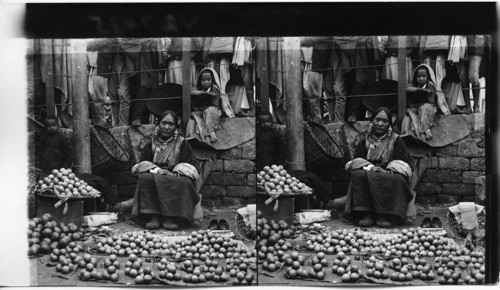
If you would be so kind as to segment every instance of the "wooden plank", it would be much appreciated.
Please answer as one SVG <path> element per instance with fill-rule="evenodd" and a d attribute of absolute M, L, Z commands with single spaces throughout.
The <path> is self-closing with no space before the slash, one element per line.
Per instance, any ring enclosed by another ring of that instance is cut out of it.
<path fill-rule="evenodd" d="M 304 143 L 303 111 L 302 104 L 302 79 L 301 62 L 300 37 L 285 37 L 283 49 L 285 72 L 285 78 L 287 81 L 285 86 L 286 124 L 287 152 L 287 161 L 286 168 L 289 170 L 305 170 Z"/>
<path fill-rule="evenodd" d="M 72 89 L 73 95 L 70 96 L 73 101 L 73 157 L 73 168 L 76 173 L 91 173 L 91 161 L 90 140 L 89 119 L 88 86 L 87 58 L 86 49 L 86 40 L 77 39 L 79 40 L 71 40 L 69 49 L 70 53 L 72 72 Z"/>
<path fill-rule="evenodd" d="M 401 127 L 402 121 L 405 115 L 406 111 L 406 89 L 407 85 L 406 78 L 406 36 L 398 36 L 398 124 L 400 129 Z"/>
<path fill-rule="evenodd" d="M 191 38 L 183 38 L 182 43 L 182 68 L 183 102 L 183 128 L 185 129 L 190 117 L 191 111 Z"/>
<path fill-rule="evenodd" d="M 260 81 L 259 100 L 260 102 L 261 112 L 270 112 L 269 103 L 269 93 L 268 70 L 268 65 L 267 42 L 267 37 L 261 37 L 257 39 L 256 43 L 257 49 L 257 54 L 259 54 L 258 59 L 259 65 L 258 63 L 259 70 L 258 74 Z"/>
<path fill-rule="evenodd" d="M 53 115 L 55 116 L 56 111 L 54 97 L 54 75 L 53 77 L 54 71 L 53 64 L 52 43 L 53 43 L 52 39 L 44 39 L 46 40 L 42 40 L 47 43 L 46 48 L 47 46 L 47 53 L 46 57 L 49 65 L 46 81 L 45 80 L 46 88 L 46 101 L 47 115 Z"/>

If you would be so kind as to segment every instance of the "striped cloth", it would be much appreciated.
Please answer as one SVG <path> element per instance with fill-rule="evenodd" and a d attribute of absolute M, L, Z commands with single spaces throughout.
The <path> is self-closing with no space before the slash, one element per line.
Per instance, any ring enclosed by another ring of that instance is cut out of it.
<path fill-rule="evenodd" d="M 369 211 L 378 214 L 390 214 L 396 223 L 403 223 L 406 215 L 407 206 L 412 199 L 412 194 L 409 187 L 409 182 L 401 175 L 361 170 L 351 171 L 351 179 L 345 206 L 345 213 L 349 214 L 359 212 L 364 212 Z"/>
<path fill-rule="evenodd" d="M 192 223 L 193 217 L 194 209 L 200 198 L 196 192 L 194 184 L 189 178 L 185 177 L 172 176 L 149 173 L 141 173 L 138 177 L 137 193 L 134 198 L 134 205 L 132 211 L 132 217 L 136 217 L 140 214 L 158 214 L 169 217 L 181 217 Z"/>

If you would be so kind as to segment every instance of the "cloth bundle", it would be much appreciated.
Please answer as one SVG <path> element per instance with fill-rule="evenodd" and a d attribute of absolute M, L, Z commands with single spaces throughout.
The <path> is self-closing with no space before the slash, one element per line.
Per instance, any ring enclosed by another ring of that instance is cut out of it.
<path fill-rule="evenodd" d="M 245 223 L 245 225 L 251 227 L 251 229 L 255 231 L 256 229 L 256 205 L 254 204 L 250 204 L 245 207 L 241 208 L 237 210 L 238 214 L 242 217 Z"/>
<path fill-rule="evenodd" d="M 83 225 L 85 226 L 92 227 L 96 227 L 101 225 L 112 224 L 116 223 L 118 220 L 118 214 L 116 213 L 93 213 L 95 214 L 88 215 L 83 217 Z"/>
<path fill-rule="evenodd" d="M 188 163 L 179 163 L 174 167 L 173 172 L 174 173 L 185 176 L 193 180 L 197 180 L 199 178 L 199 174 L 195 167 L 192 165 Z"/>
<path fill-rule="evenodd" d="M 410 167 L 406 162 L 399 160 L 393 160 L 387 165 L 386 169 L 400 174 L 406 177 L 410 178 L 412 175 L 412 171 Z"/>
<path fill-rule="evenodd" d="M 308 224 L 316 222 L 320 222 L 329 220 L 331 215 L 331 211 L 327 210 L 323 210 L 325 211 L 311 212 L 306 212 L 296 213 L 294 216 L 294 221 L 295 223 L 304 224 Z"/>

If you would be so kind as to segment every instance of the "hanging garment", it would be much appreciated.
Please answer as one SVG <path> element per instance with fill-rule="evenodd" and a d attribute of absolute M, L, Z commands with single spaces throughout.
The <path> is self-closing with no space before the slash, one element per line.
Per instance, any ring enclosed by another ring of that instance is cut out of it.
<path fill-rule="evenodd" d="M 88 80 L 88 90 L 91 101 L 93 102 L 90 107 L 92 108 L 93 116 L 93 120 L 95 124 L 102 125 L 106 125 L 106 112 L 104 104 L 106 96 L 108 81 L 107 79 L 101 76 L 97 75 L 97 65 L 98 51 L 88 51 L 87 54 L 88 60 L 88 64 L 90 68 Z"/>
<path fill-rule="evenodd" d="M 450 49 L 449 51 L 447 60 L 455 63 L 459 63 L 461 59 L 462 60 L 468 59 L 467 58 L 467 40 L 465 36 L 457 35 L 455 35 L 451 37 L 450 45 Z"/>
<path fill-rule="evenodd" d="M 388 79 L 396 81 L 398 81 L 398 57 L 396 56 L 388 56 L 385 60 L 385 66 L 383 70 L 381 79 Z M 413 71 L 414 73 L 413 65 L 411 57 L 406 56 L 406 80 L 407 84 L 411 83 L 413 78 Z"/>
<path fill-rule="evenodd" d="M 166 75 L 166 83 L 175 83 L 181 85 L 183 85 L 182 78 L 182 64 L 183 64 L 182 60 L 170 60 L 168 63 L 168 67 Z M 196 86 L 197 76 L 199 74 L 197 71 L 194 60 L 191 60 L 191 87 L 195 87 Z"/>
<path fill-rule="evenodd" d="M 233 37 L 207 37 L 204 39 L 203 50 L 203 60 L 207 60 L 210 54 L 233 54 L 234 50 L 235 38 Z"/>
<path fill-rule="evenodd" d="M 242 66 L 246 63 L 248 64 L 252 63 L 252 44 L 251 40 L 246 38 L 247 37 L 237 37 L 236 40 L 234 48 L 234 52 L 232 62 L 233 63 L 237 64 L 238 66 Z"/>
<path fill-rule="evenodd" d="M 71 60 L 68 56 L 68 46 L 71 45 L 70 40 L 62 39 L 45 39 L 41 41 L 41 72 L 44 82 L 46 82 L 49 73 L 53 73 L 53 79 L 54 87 L 60 90 L 62 94 L 61 99 L 62 106 L 61 107 L 61 111 L 67 111 L 71 114 L 72 113 L 71 106 L 72 100 L 69 98 L 71 90 L 71 78 L 68 77 L 71 75 Z M 52 63 L 49 62 L 52 57 Z"/>
<path fill-rule="evenodd" d="M 428 50 L 449 50 L 450 38 L 452 38 L 448 35 L 429 35 L 427 36 L 423 36 L 425 37 L 424 48 L 424 52 Z"/>

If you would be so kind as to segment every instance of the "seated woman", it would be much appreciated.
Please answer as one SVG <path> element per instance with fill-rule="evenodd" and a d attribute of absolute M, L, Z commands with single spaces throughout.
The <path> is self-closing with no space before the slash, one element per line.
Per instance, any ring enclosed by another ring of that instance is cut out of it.
<path fill-rule="evenodd" d="M 191 93 L 192 99 L 192 107 L 193 111 L 187 125 L 186 132 L 186 138 L 195 138 L 201 141 L 209 144 L 217 141 L 217 137 L 215 131 L 220 128 L 221 106 L 221 95 L 217 72 L 210 68 L 206 68 L 201 71 L 197 81 L 196 87 L 192 89 Z"/>
<path fill-rule="evenodd" d="M 195 183 L 199 176 L 198 164 L 190 145 L 182 136 L 178 135 L 178 117 L 173 111 L 167 111 L 162 114 L 151 143 L 145 146 L 142 153 L 141 161 L 132 168 L 132 174 L 138 174 L 138 188 L 134 197 L 134 203 L 132 209 L 132 217 L 142 216 L 150 219 L 146 224 L 146 228 L 155 229 L 159 227 L 162 219 L 162 226 L 167 230 L 177 230 L 179 221 L 192 222 L 194 209 L 200 198 L 195 191 Z"/>
<path fill-rule="evenodd" d="M 415 137 L 423 140 L 432 138 L 431 130 L 430 129 L 434 122 L 437 111 L 436 100 L 436 85 L 434 73 L 430 66 L 423 64 L 416 68 L 412 84 L 409 84 L 407 88 L 407 111 L 402 123 L 402 135 L 410 135 L 412 132 Z"/>
<path fill-rule="evenodd" d="M 413 163 L 402 138 L 393 132 L 389 109 L 382 107 L 374 113 L 367 136 L 365 141 L 360 141 L 355 150 L 354 159 L 346 164 L 346 171 L 351 172 L 351 178 L 345 205 L 345 214 L 351 214 L 356 219 L 362 218 L 359 222 L 359 226 L 366 227 L 372 225 L 374 217 L 378 226 L 383 227 L 389 227 L 394 223 L 403 223 L 406 214 L 407 206 L 412 199 L 412 194 L 409 187 L 412 173 Z"/>

